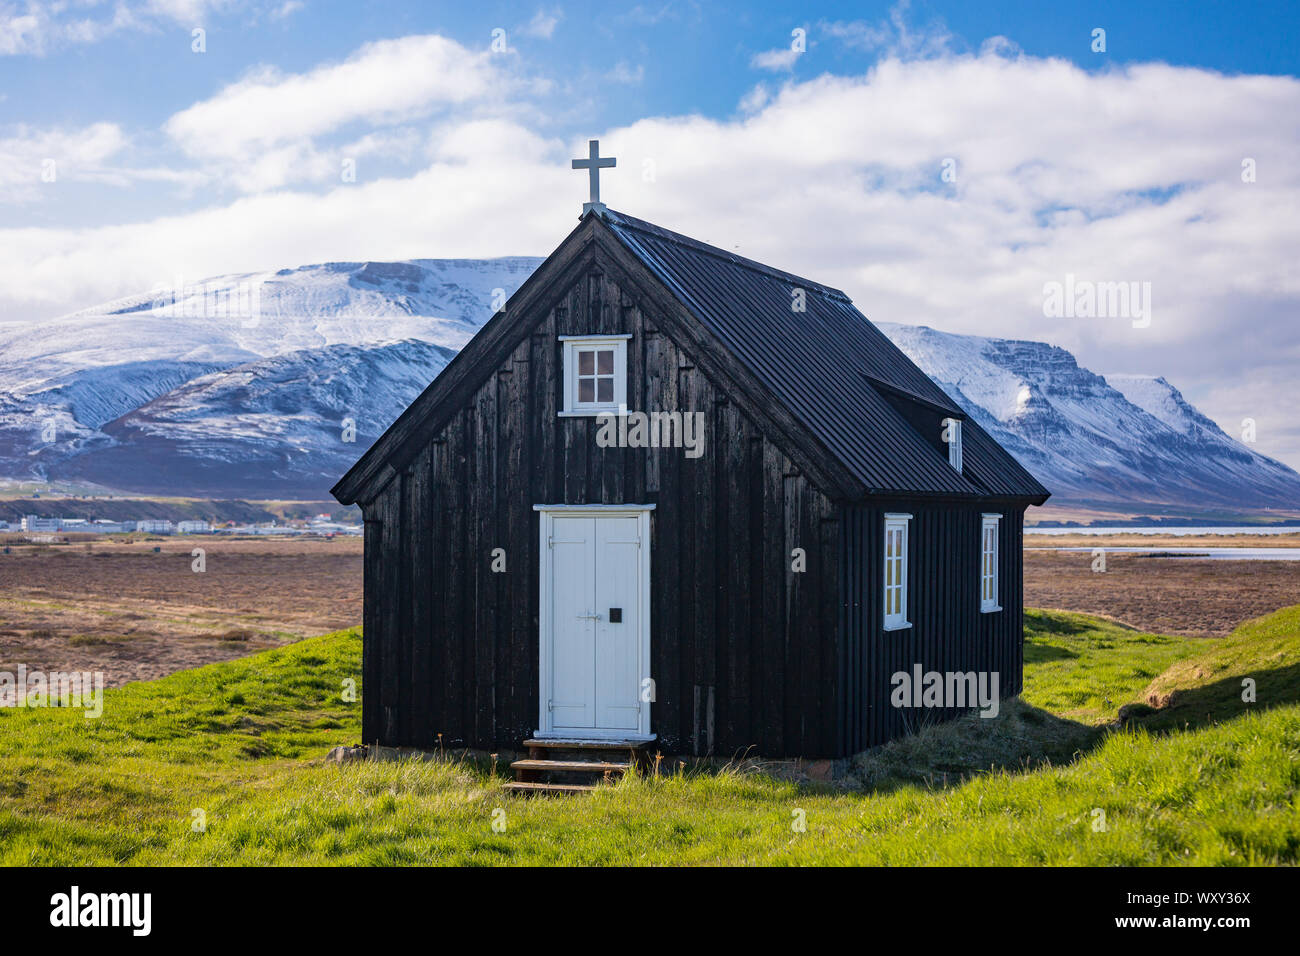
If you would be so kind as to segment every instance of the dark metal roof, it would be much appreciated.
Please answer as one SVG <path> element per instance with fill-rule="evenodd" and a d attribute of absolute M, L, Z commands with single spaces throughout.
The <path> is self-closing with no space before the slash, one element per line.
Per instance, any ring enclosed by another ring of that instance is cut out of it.
<path fill-rule="evenodd" d="M 677 297 L 809 430 L 871 493 L 1046 498 L 1048 491 L 959 408 L 927 375 L 857 310 L 843 292 L 758 263 L 608 209 L 602 221 Z M 963 420 L 963 474 L 954 470 L 940 450 L 917 432 L 881 394 L 883 388 Z M 795 291 L 804 290 L 804 312 L 791 308 Z"/>

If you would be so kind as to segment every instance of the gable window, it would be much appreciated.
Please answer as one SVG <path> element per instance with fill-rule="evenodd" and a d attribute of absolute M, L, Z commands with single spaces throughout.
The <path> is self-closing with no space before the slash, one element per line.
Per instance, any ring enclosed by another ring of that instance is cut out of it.
<path fill-rule="evenodd" d="M 884 629 L 891 630 L 906 628 L 911 626 L 907 619 L 908 592 L 907 588 L 908 530 L 911 514 L 885 514 L 884 566 Z"/>
<path fill-rule="evenodd" d="M 986 514 L 982 516 L 981 545 L 980 612 L 988 613 L 1002 610 L 998 603 L 998 550 L 1000 514 Z"/>
<path fill-rule="evenodd" d="M 960 419 L 952 418 L 946 418 L 942 420 L 943 428 L 943 438 L 947 444 L 949 463 L 958 472 L 962 472 L 963 462 L 962 437 L 962 423 Z"/>
<path fill-rule="evenodd" d="M 592 415 L 619 411 L 621 406 L 626 406 L 626 346 L 630 335 L 607 336 L 559 336 L 563 349 L 563 402 L 560 415 Z"/>

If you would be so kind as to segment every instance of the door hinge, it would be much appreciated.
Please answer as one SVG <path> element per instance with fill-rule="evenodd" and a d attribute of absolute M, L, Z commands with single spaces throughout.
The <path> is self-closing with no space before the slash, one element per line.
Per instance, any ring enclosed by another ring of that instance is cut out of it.
<path fill-rule="evenodd" d="M 553 699 L 548 699 L 547 706 L 548 712 L 553 711 Z"/>

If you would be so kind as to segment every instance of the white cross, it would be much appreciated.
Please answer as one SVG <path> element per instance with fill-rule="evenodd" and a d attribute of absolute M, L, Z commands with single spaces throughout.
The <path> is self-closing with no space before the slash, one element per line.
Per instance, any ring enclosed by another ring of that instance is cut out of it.
<path fill-rule="evenodd" d="M 572 159 L 572 169 L 589 169 L 590 191 L 590 201 L 583 204 L 583 215 L 594 209 L 602 213 L 607 207 L 600 202 L 599 187 L 599 169 L 616 167 L 616 159 L 611 157 L 603 158 L 599 157 L 599 151 L 598 140 L 589 140 L 589 159 Z"/>

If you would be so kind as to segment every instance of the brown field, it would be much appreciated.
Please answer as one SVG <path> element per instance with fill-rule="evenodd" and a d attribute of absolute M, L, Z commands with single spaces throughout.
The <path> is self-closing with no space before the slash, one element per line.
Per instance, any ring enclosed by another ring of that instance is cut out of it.
<path fill-rule="evenodd" d="M 1300 561 L 1239 561 L 1150 557 L 1133 553 L 1107 553 L 1105 573 L 1092 571 L 1092 553 L 1025 550 L 1025 606 L 1083 612 L 1109 617 L 1148 632 L 1202 636 L 1224 636 L 1242 621 L 1300 602 Z M 1093 537 L 1084 546 L 1119 545 L 1111 536 Z M 1252 540 L 1256 546 L 1274 546 L 1273 537 Z M 1185 539 L 1163 540 L 1164 545 L 1182 546 Z"/>
<path fill-rule="evenodd" d="M 1242 534 L 1222 534 L 1170 535 L 1121 533 L 1102 535 L 1072 534 L 1026 534 L 1026 549 L 1053 547 L 1103 547 L 1184 548 L 1221 547 L 1300 548 L 1300 531 L 1277 534 L 1262 535 Z"/>
<path fill-rule="evenodd" d="M 102 671 L 109 686 L 161 676 L 176 670 L 229 659 L 361 622 L 361 539 L 174 537 L 130 541 L 104 539 L 38 547 L 11 535 L 8 554 L 0 554 L 0 670 L 12 670 L 20 663 L 34 669 Z M 1100 614 L 1155 633 L 1222 635 L 1244 620 L 1300 601 L 1300 562 L 1259 561 L 1233 562 L 1108 553 L 1106 574 L 1093 573 L 1089 552 L 1026 551 L 1026 605 Z M 1144 538 L 1134 543 L 1156 547 L 1225 544 L 1225 539 Z M 191 550 L 206 549 L 206 571 L 193 572 Z M 1083 539 L 1081 546 L 1119 545 L 1118 537 Z M 1282 539 L 1253 537 L 1243 544 L 1283 546 Z M 1069 539 L 1051 539 L 1051 545 L 1071 546 Z"/>
<path fill-rule="evenodd" d="M 256 539 L 188 536 L 139 540 L 103 539 L 40 547 L 8 539 L 9 554 L 0 554 L 0 669 L 11 670 L 19 663 L 46 671 L 78 669 L 103 672 L 108 686 L 158 677 L 177 670 L 240 656 L 361 622 L 362 544 L 360 537 Z M 192 569 L 193 548 L 205 548 L 206 569 L 200 574 Z"/>

